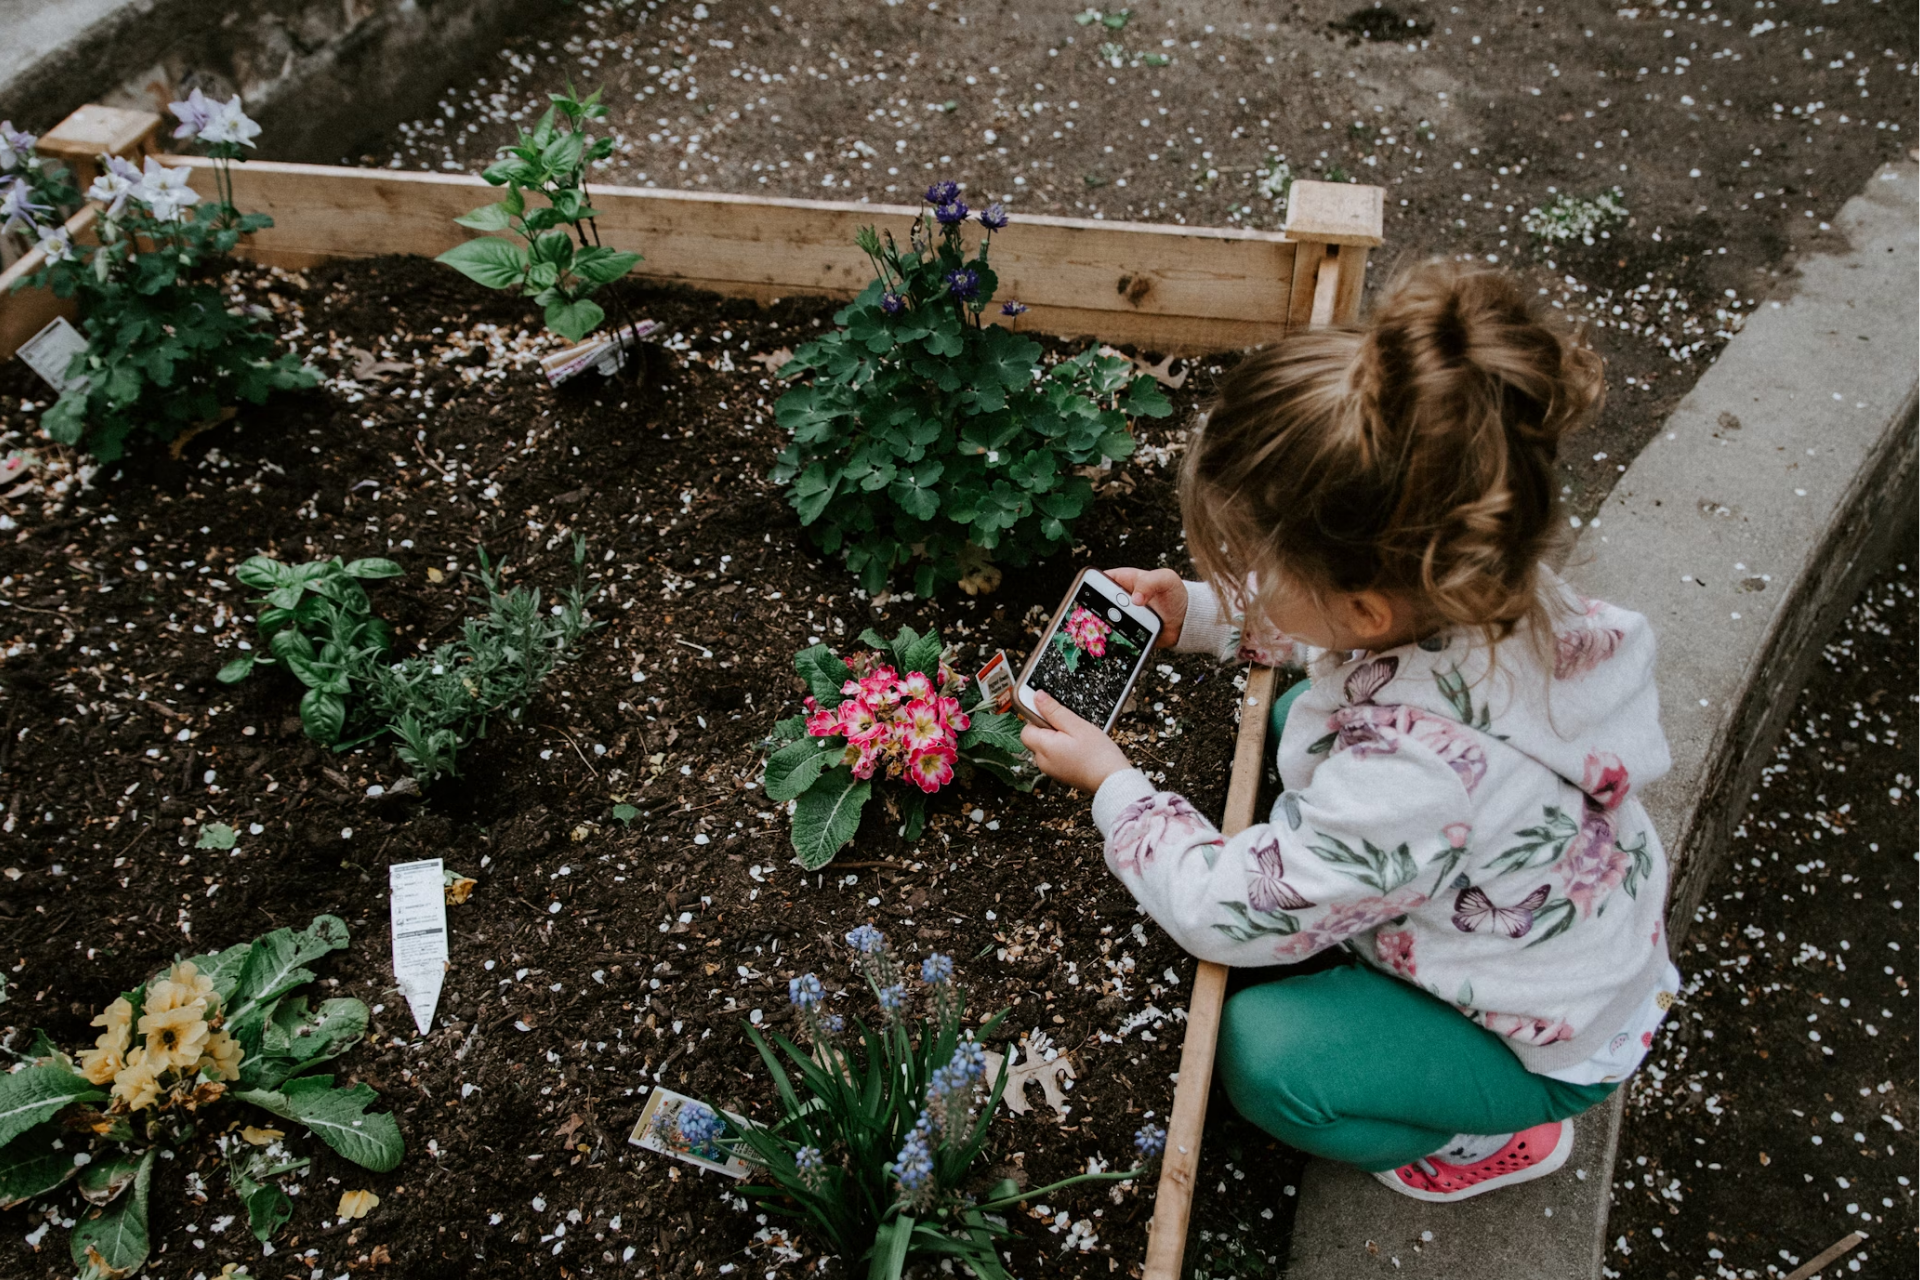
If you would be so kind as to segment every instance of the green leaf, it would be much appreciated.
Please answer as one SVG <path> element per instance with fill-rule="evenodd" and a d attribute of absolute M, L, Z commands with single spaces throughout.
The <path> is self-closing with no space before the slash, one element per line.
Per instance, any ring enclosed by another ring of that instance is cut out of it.
<path fill-rule="evenodd" d="M 259 1242 L 267 1242 L 292 1217 L 293 1209 L 292 1201 L 276 1182 L 256 1184 L 240 1198 L 248 1214 L 249 1228 Z"/>
<path fill-rule="evenodd" d="M 338 662 L 317 660 L 294 654 L 286 657 L 287 665 L 297 678 L 313 692 L 325 694 L 344 695 L 350 691 L 349 679 L 344 668 Z"/>
<path fill-rule="evenodd" d="M 110 1155 L 93 1161 L 81 1170 L 78 1180 L 78 1188 L 82 1198 L 94 1206 L 104 1206 L 109 1204 L 134 1182 L 139 1170 L 139 1161 L 129 1155 Z"/>
<path fill-rule="evenodd" d="M 339 1154 L 373 1172 L 385 1172 L 397 1166 L 404 1154 L 404 1143 L 394 1118 L 388 1113 L 366 1113 L 366 1106 L 378 1100 L 374 1091 L 364 1084 L 334 1089 L 332 1076 L 311 1076 L 292 1079 L 280 1090 L 236 1090 L 232 1096 L 304 1126 Z"/>
<path fill-rule="evenodd" d="M 214 850 L 231 850 L 235 845 L 237 838 L 235 830 L 228 824 L 215 822 L 204 825 L 196 842 L 196 848 Z"/>
<path fill-rule="evenodd" d="M 283 927 L 261 936 L 251 944 L 233 997 L 226 1010 L 226 1020 L 231 1026 L 286 992 L 313 979 L 313 973 L 302 966 L 348 944 L 348 928 L 337 916 L 321 914 L 303 931 Z"/>
<path fill-rule="evenodd" d="M 512 212 L 505 203 L 493 203 L 472 210 L 454 219 L 457 224 L 470 229 L 488 233 L 510 231 Z"/>
<path fill-rule="evenodd" d="M 841 764 L 826 772 L 812 787 L 797 798 L 792 823 L 791 841 L 802 866 L 810 871 L 829 863 L 837 851 L 851 841 L 858 828 L 861 812 L 871 793 L 871 781 L 854 779 L 850 768 Z"/>
<path fill-rule="evenodd" d="M 958 736 L 958 744 L 963 749 L 990 747 L 1006 751 L 1024 757 L 1025 749 L 1020 737 L 1022 722 L 1017 715 L 992 712 L 976 712 L 970 716 L 970 727 Z"/>
<path fill-rule="evenodd" d="M 361 558 L 347 563 L 344 567 L 344 573 L 358 579 L 382 579 L 402 576 L 405 570 L 395 562 L 382 558 Z"/>
<path fill-rule="evenodd" d="M 302 1066 L 339 1056 L 353 1045 L 365 1031 L 369 1020 L 368 1010 L 361 1000 L 348 997 L 327 999 L 316 1008 L 309 1009 L 305 996 L 293 996 L 277 1003 L 262 1030 L 261 1053 L 288 1060 Z"/>
<path fill-rule="evenodd" d="M 223 665 L 216 674 L 216 679 L 221 682 L 231 684 L 245 679 L 251 672 L 256 663 L 261 659 L 258 653 L 248 653 Z"/>
<path fill-rule="evenodd" d="M 102 1280 L 129 1275 L 144 1265 L 149 1252 L 148 1207 L 152 1167 L 159 1148 L 149 1148 L 139 1163 L 129 1191 L 106 1208 L 93 1208 L 80 1220 L 70 1235 L 70 1254 L 75 1265 L 81 1268 L 82 1280 Z"/>
<path fill-rule="evenodd" d="M 581 298 L 576 300 L 555 302 L 545 306 L 544 319 L 547 327 L 572 342 L 579 342 L 605 320 L 605 310 L 589 299 Z"/>
<path fill-rule="evenodd" d="M 838 707 L 846 696 L 840 691 L 852 674 L 846 663 L 825 645 L 814 645 L 796 654 L 794 661 L 795 669 L 808 685 L 809 691 L 823 709 L 831 710 Z"/>
<path fill-rule="evenodd" d="M 299 714 L 307 736 L 319 742 L 330 745 L 338 741 L 344 729 L 345 719 L 345 701 L 340 695 L 309 687 L 299 705 Z"/>
<path fill-rule="evenodd" d="M 939 669 L 943 646 L 937 632 L 930 630 L 923 635 L 915 636 L 899 657 L 902 671 L 918 671 L 924 674 L 938 686 L 940 678 Z"/>
<path fill-rule="evenodd" d="M 800 516 L 802 525 L 811 524 L 824 513 L 838 486 L 838 477 L 829 475 L 823 464 L 815 463 L 802 472 L 790 490 L 792 504 Z"/>
<path fill-rule="evenodd" d="M 611 812 L 612 817 L 621 822 L 624 828 L 630 826 L 632 820 L 639 815 L 640 810 L 631 804 L 620 803 L 613 806 Z"/>
<path fill-rule="evenodd" d="M 915 1219 L 909 1215 L 901 1215 L 883 1223 L 876 1229 L 868 1280 L 900 1280 L 913 1237 Z"/>
<path fill-rule="evenodd" d="M 34 1197 L 56 1189 L 75 1175 L 74 1150 L 55 1149 L 53 1143 L 68 1132 L 59 1123 L 45 1123 L 30 1129 L 0 1150 L 0 1210 L 10 1209 Z"/>
<path fill-rule="evenodd" d="M 235 568 L 234 576 L 245 585 L 263 590 L 288 584 L 293 581 L 292 571 L 286 566 L 266 556 L 253 556 Z"/>
<path fill-rule="evenodd" d="M 767 761 L 763 782 L 764 791 L 768 799 L 781 802 L 796 798 L 809 788 L 841 753 L 842 748 L 823 749 L 828 744 L 826 739 L 809 737 L 793 743 L 773 754 Z"/>
<path fill-rule="evenodd" d="M 43 1063 L 0 1077 L 0 1147 L 4 1147 L 19 1135 L 44 1122 L 72 1103 L 103 1100 L 108 1095 L 65 1066 Z"/>
<path fill-rule="evenodd" d="M 643 259 L 641 254 L 595 246 L 579 250 L 575 255 L 572 268 L 575 275 L 596 285 L 608 283 L 623 278 Z"/>
<path fill-rule="evenodd" d="M 465 242 L 438 256 L 436 261 L 453 267 L 468 277 L 488 288 L 503 289 L 520 284 L 525 276 L 529 266 L 527 250 L 496 237 L 484 237 Z"/>
<path fill-rule="evenodd" d="M 1150 376 L 1141 376 L 1133 380 L 1119 406 L 1128 416 L 1157 418 L 1170 416 L 1173 406 L 1160 387 L 1157 380 Z"/>

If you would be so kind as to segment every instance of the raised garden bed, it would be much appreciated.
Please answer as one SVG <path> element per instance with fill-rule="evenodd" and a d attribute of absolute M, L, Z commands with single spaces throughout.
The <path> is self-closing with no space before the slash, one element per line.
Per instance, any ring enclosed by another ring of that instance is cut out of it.
<path fill-rule="evenodd" d="M 87 1019 L 138 969 L 323 909 L 347 919 L 356 941 L 324 974 L 375 1006 L 371 1045 L 350 1061 L 399 1113 L 412 1157 L 392 1174 L 370 1176 L 317 1154 L 278 1250 L 331 1273 L 391 1262 L 410 1274 L 522 1274 L 530 1258 L 569 1269 L 628 1264 L 654 1274 L 716 1274 L 723 1265 L 803 1268 L 746 1213 L 714 1213 L 725 1189 L 625 1146 L 624 1134 L 655 1081 L 758 1115 L 769 1098 L 740 1028 L 787 1021 L 786 978 L 807 969 L 844 982 L 846 930 L 877 920 L 905 953 L 952 953 L 976 1011 L 1010 1007 L 1009 1030 L 1044 1033 L 1080 1066 L 1067 1117 L 1042 1108 L 997 1122 L 994 1167 L 1030 1186 L 1127 1157 L 1143 1119 L 1167 1114 L 1192 962 L 1153 932 L 1105 871 L 1083 800 L 1047 783 L 1031 800 L 989 783 L 936 799 L 924 840 L 906 846 L 878 803 L 842 859 L 809 877 L 790 864 L 786 817 L 757 790 L 762 739 L 799 698 L 790 654 L 817 639 L 844 646 L 865 626 L 936 625 L 965 659 L 1026 648 L 1074 568 L 1065 558 L 1016 574 L 993 596 L 873 602 L 809 549 L 767 471 L 786 434 L 771 422 L 771 363 L 830 323 L 831 304 L 790 299 L 770 307 L 626 282 L 625 302 L 662 325 L 668 357 L 642 387 L 590 377 L 553 394 L 538 380 L 535 312 L 419 258 L 381 258 L 247 280 L 330 380 L 193 438 L 181 458 L 90 471 L 33 439 L 43 389 L 16 363 L 0 377 L 4 442 L 33 451 L 9 500 L 14 539 L 0 553 L 9 599 L 8 817 L 17 822 L 7 914 L 15 1020 L 83 1044 Z M 461 775 L 410 796 L 386 747 L 329 755 L 301 738 L 293 685 L 269 671 L 231 688 L 213 677 L 254 632 L 234 567 L 251 555 L 396 559 L 406 579 L 372 589 L 404 652 L 443 641 L 464 616 L 479 543 L 518 581 L 560 586 L 573 534 L 586 537 L 598 615 L 610 621 L 512 727 L 463 753 Z M 1170 656 L 1146 679 L 1125 742 L 1170 784 L 1217 809 L 1224 798 L 1239 680 L 1233 671 Z M 1183 422 L 1222 365 L 1193 362 L 1164 425 L 1136 424 L 1140 452 L 1102 477 L 1073 559 L 1159 565 L 1181 557 L 1172 475 Z M 380 939 L 385 864 L 435 856 L 479 881 L 470 905 L 452 908 L 453 959 L 437 1027 L 416 1039 Z M 1130 1183 L 1032 1207 L 1015 1267 L 1104 1276 L 1143 1257 L 1151 1188 Z M 1236 233 L 1197 240 L 1281 269 L 1261 306 L 1269 330 L 1352 310 L 1362 264 L 1270 234 Z M 155 1266 L 255 1256 L 223 1202 L 155 1191 Z M 1154 309 L 1179 261 L 1116 290 L 1123 327 L 1191 349 Z M 377 1191 L 384 1206 L 364 1223 L 333 1222 L 334 1180 Z M 0 1244 L 10 1274 L 64 1274 L 64 1249 Z M 215 822 L 241 833 L 234 850 L 200 849 L 197 834 Z M 1280 1203 L 1285 1161 L 1261 1161 L 1262 1202 Z M 1048 288 L 1036 258 L 1029 292 L 1045 324 Z M 296 234 L 301 218 L 261 199 Z"/>

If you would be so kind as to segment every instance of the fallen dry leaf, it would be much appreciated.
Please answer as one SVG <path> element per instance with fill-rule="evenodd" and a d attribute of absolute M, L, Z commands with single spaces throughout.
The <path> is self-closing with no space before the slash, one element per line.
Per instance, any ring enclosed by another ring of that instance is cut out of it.
<path fill-rule="evenodd" d="M 777 373 L 793 356 L 791 349 L 783 347 L 770 352 L 757 354 L 748 358 L 750 362 L 762 365 L 769 373 Z"/>
<path fill-rule="evenodd" d="M 450 905 L 458 905 L 466 903 L 478 881 L 472 878 L 451 874 L 445 885 L 445 902 Z"/>
<path fill-rule="evenodd" d="M 428 580 L 432 583 L 439 583 L 445 581 L 445 576 L 444 572 L 436 567 L 428 566 L 427 573 Z"/>
<path fill-rule="evenodd" d="M 370 1190 L 343 1191 L 336 1212 L 336 1217 L 341 1220 L 353 1220 L 363 1218 L 381 1203 L 379 1197 Z"/>
<path fill-rule="evenodd" d="M 284 1137 L 284 1132 L 274 1128 L 266 1128 L 249 1125 L 242 1129 L 241 1135 L 245 1141 L 256 1146 L 265 1146 Z"/>

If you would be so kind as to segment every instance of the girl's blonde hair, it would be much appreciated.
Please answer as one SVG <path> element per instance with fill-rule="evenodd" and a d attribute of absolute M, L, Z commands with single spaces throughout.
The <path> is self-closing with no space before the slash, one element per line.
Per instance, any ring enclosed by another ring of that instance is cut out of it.
<path fill-rule="evenodd" d="M 1594 416 L 1604 397 L 1602 360 L 1560 327 L 1505 273 L 1432 259 L 1404 271 L 1385 289 L 1365 325 L 1301 331 L 1247 357 L 1224 378 L 1188 450 L 1180 489 L 1188 544 L 1200 574 L 1249 618 L 1287 580 L 1315 592 L 1377 590 L 1403 593 L 1415 602 L 1422 625 L 1477 628 L 1490 644 L 1550 616 L 1537 571 L 1566 523 L 1558 517 L 1554 463 L 1560 436 Z"/>

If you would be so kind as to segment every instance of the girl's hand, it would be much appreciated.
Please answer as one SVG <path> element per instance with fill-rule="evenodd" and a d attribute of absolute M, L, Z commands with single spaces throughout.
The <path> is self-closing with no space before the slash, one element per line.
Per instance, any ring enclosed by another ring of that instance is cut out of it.
<path fill-rule="evenodd" d="M 1188 599 L 1185 584 L 1178 574 L 1165 568 L 1146 571 L 1133 568 L 1119 568 L 1102 571 L 1117 584 L 1132 593 L 1132 604 L 1149 606 L 1165 623 L 1155 644 L 1157 648 L 1173 648 L 1179 640 L 1188 609 Z"/>
<path fill-rule="evenodd" d="M 1047 775 L 1091 796 L 1110 775 L 1131 768 L 1130 760 L 1102 730 L 1078 716 L 1041 689 L 1033 691 L 1038 710 L 1054 728 L 1047 728 L 1029 724 L 1022 729 L 1021 741 L 1034 756 L 1035 765 Z"/>

